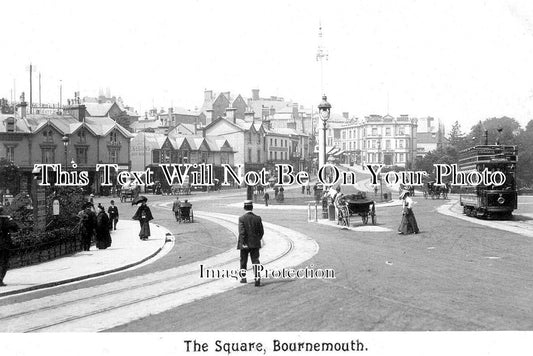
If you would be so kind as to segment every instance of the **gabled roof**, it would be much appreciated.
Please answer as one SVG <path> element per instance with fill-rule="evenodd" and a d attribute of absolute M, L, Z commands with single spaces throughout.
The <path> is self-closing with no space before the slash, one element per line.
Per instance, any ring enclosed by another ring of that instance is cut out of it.
<path fill-rule="evenodd" d="M 166 136 L 162 134 L 145 132 L 140 132 L 135 135 L 135 140 L 138 140 L 142 138 L 143 145 L 147 148 L 152 149 L 161 149 L 161 148 L 166 140 Z"/>
<path fill-rule="evenodd" d="M 204 131 L 210 128 L 223 121 L 229 124 L 239 130 L 243 131 L 246 129 L 232 122 L 224 117 L 220 117 L 220 115 L 218 118 L 214 120 L 208 125 L 203 128 Z M 244 120 L 239 120 L 242 121 Z"/>
<path fill-rule="evenodd" d="M 97 135 L 104 136 L 108 135 L 114 129 L 120 132 L 124 137 L 129 138 L 133 137 L 130 132 L 115 121 L 110 118 L 106 117 L 86 117 L 85 122 Z"/>
<path fill-rule="evenodd" d="M 110 102 L 106 102 L 108 103 L 84 103 L 85 107 L 86 105 L 86 110 L 88 114 L 88 116 L 99 117 L 103 117 L 108 116 L 109 112 L 114 105 L 118 107 L 120 110 L 120 108 L 116 103 Z"/>

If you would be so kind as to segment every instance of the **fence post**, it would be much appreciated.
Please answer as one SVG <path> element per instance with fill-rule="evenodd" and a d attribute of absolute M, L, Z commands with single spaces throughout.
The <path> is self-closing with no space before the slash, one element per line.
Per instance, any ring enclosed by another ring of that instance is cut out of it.
<path fill-rule="evenodd" d="M 315 222 L 318 222 L 318 205 L 316 201 L 315 202 Z"/>

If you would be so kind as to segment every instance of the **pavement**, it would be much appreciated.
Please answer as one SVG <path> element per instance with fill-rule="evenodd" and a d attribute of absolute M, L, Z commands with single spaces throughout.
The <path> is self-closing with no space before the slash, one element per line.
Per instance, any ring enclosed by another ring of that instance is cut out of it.
<path fill-rule="evenodd" d="M 55 260 L 34 265 L 8 270 L 7 275 L 4 279 L 5 287 L 0 287 L 0 297 L 41 289 L 78 281 L 124 270 L 141 264 L 154 257 L 161 252 L 167 240 L 167 234 L 171 233 L 165 228 L 156 224 L 150 224 L 151 236 L 147 241 L 141 241 L 138 236 L 139 228 L 139 222 L 130 220 L 120 220 L 117 225 L 117 230 L 111 232 L 112 242 L 111 247 L 100 251 L 93 245 L 89 251 L 85 251 L 55 259 Z"/>

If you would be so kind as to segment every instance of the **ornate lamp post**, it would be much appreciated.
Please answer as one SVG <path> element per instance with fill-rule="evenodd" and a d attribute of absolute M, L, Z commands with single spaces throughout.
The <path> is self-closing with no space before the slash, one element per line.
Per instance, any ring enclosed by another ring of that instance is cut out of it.
<path fill-rule="evenodd" d="M 327 123 L 330 117 L 331 105 L 327 100 L 326 95 L 323 95 L 321 103 L 318 106 L 320 118 L 323 123 L 323 132 L 321 145 L 319 147 L 319 168 L 327 163 L 326 137 Z"/>
<path fill-rule="evenodd" d="M 67 161 L 68 151 L 69 139 L 66 135 L 62 137 L 62 141 L 64 145 L 64 152 L 65 166 L 65 170 L 67 169 L 68 165 Z"/>

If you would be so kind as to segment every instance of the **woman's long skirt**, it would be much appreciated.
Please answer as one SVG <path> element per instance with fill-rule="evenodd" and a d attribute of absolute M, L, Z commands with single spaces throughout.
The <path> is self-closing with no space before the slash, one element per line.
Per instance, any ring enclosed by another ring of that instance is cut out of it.
<path fill-rule="evenodd" d="M 143 239 L 147 239 L 150 235 L 150 231 L 149 222 L 140 222 L 140 225 L 141 229 L 139 235 L 140 238 Z"/>
<path fill-rule="evenodd" d="M 419 230 L 415 216 L 411 209 L 407 209 L 409 210 L 402 216 L 402 220 L 398 229 L 399 233 L 406 234 L 417 233 L 420 231 Z"/>

